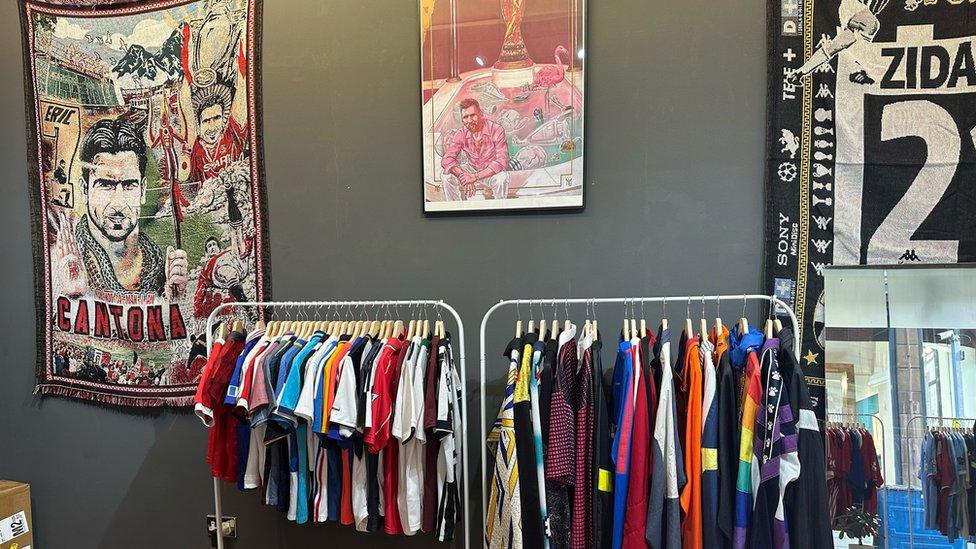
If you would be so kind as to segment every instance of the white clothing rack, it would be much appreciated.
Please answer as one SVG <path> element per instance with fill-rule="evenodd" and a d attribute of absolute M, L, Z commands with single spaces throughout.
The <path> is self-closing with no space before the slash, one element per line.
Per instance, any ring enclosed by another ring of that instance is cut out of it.
<path fill-rule="evenodd" d="M 911 426 L 918 420 L 924 420 L 926 423 L 928 420 L 945 421 L 964 421 L 969 422 L 969 426 L 964 428 L 972 429 L 976 418 L 935 416 L 915 415 L 910 418 L 905 427 L 911 438 Z M 908 513 L 909 535 L 909 545 L 910 549 L 914 549 L 914 529 L 912 513 L 913 506 L 911 500 L 913 491 L 910 479 L 907 485 L 908 504 L 907 505 Z M 924 523 L 924 514 L 923 516 L 923 525 Z"/>
<path fill-rule="evenodd" d="M 770 307 L 777 306 L 787 313 L 792 324 L 792 333 L 794 337 L 794 353 L 798 361 L 800 356 L 800 339 L 798 321 L 791 307 L 775 296 L 754 294 L 738 294 L 736 295 L 711 295 L 658 297 L 577 298 L 543 298 L 501 300 L 489 309 L 483 317 L 480 329 L 480 386 L 481 438 L 480 442 L 482 499 L 481 519 L 484 520 L 487 507 L 487 458 L 484 443 L 486 439 L 486 422 L 488 418 L 486 411 L 486 328 L 489 320 L 496 310 L 509 305 L 552 305 L 563 304 L 566 308 L 570 304 L 580 304 L 589 305 L 613 303 L 620 304 L 653 303 L 663 303 L 666 312 L 667 303 L 686 303 L 690 312 L 693 302 L 743 301 L 743 310 L 747 301 L 767 301 Z M 769 316 L 774 317 L 771 310 Z"/>
<path fill-rule="evenodd" d="M 831 417 L 853 418 L 858 424 L 861 418 L 871 418 L 880 425 L 880 430 L 882 445 L 887 443 L 885 423 L 877 413 L 851 413 L 827 412 L 828 422 Z M 882 547 L 886 549 L 888 546 L 888 510 L 889 495 L 888 484 L 886 481 L 882 487 L 884 494 L 884 501 L 881 519 L 883 524 L 881 537 L 882 543 Z M 886 461 L 885 457 L 884 446 L 882 446 L 880 454 L 881 460 L 880 464 L 882 471 L 886 473 Z M 826 435 L 826 427 L 823 434 Z M 825 451 L 828 449 L 825 443 Z"/>
<path fill-rule="evenodd" d="M 462 422 L 466 425 L 468 421 L 464 329 L 460 316 L 454 308 L 442 300 L 354 300 L 352 301 L 287 301 L 231 302 L 221 304 L 214 309 L 207 319 L 207 352 L 209 357 L 213 343 L 213 328 L 217 321 L 220 311 L 233 307 L 311 308 L 332 307 L 433 307 L 438 310 L 443 310 L 453 316 L 456 325 L 460 359 L 459 372 L 462 392 L 461 405 Z M 468 547 L 470 543 L 469 505 L 464 501 L 470 490 L 466 430 L 457 437 L 457 442 L 461 445 L 463 490 L 460 498 L 463 507 L 464 521 L 464 547 Z M 220 478 L 213 477 L 215 513 L 215 521 L 217 529 L 217 549 L 225 549 L 222 533 L 222 514 L 220 484 Z"/>

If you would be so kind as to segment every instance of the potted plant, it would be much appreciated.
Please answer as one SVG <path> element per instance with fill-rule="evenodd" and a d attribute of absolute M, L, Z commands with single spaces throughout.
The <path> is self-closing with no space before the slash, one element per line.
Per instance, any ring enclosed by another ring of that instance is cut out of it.
<path fill-rule="evenodd" d="M 866 549 L 873 546 L 863 544 L 863 538 L 879 536 L 880 530 L 880 521 L 878 515 L 874 513 L 867 512 L 857 506 L 850 506 L 844 515 L 838 517 L 836 525 L 841 539 L 847 537 L 853 539 L 857 539 L 858 543 L 849 545 L 850 549 Z"/>

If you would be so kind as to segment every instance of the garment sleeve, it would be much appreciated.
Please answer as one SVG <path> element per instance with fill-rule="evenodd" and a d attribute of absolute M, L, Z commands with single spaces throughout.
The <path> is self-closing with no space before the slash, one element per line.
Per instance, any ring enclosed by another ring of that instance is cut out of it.
<path fill-rule="evenodd" d="M 424 442 L 426 439 L 423 423 L 425 408 L 425 394 L 424 396 L 427 361 L 427 353 L 425 348 L 422 346 L 415 367 L 413 378 L 413 412 L 411 420 L 411 430 L 413 434 L 419 441 Z"/>
<path fill-rule="evenodd" d="M 213 425 L 213 410 L 214 404 L 210 396 L 209 386 L 210 384 L 223 348 L 223 341 L 217 341 L 212 347 L 211 352 L 200 378 L 194 399 L 194 412 L 201 420 L 205 426 L 209 427 Z"/>
<path fill-rule="evenodd" d="M 487 169 L 491 172 L 488 176 L 492 176 L 506 170 L 509 164 L 509 155 L 508 146 L 505 135 L 504 128 L 499 125 L 495 125 L 491 136 L 494 153 L 494 159 L 488 164 Z"/>
<path fill-rule="evenodd" d="M 339 435 L 344 438 L 348 438 L 353 434 L 356 424 L 357 401 L 356 397 L 355 366 L 351 357 L 347 354 L 343 359 L 337 382 L 336 394 L 330 416 L 330 423 L 338 425 Z"/>
<path fill-rule="evenodd" d="M 453 169 L 459 165 L 458 157 L 463 147 L 464 141 L 464 132 L 462 128 L 456 132 L 452 137 L 448 146 L 444 153 L 441 165 L 445 174 L 450 173 Z"/>
<path fill-rule="evenodd" d="M 441 435 L 451 433 L 453 429 L 450 414 L 451 410 L 450 379 L 449 381 L 450 369 L 446 355 L 442 348 L 438 350 L 440 365 L 440 375 L 439 375 L 437 396 L 438 400 L 437 405 L 437 419 L 435 431 Z"/>
<path fill-rule="evenodd" d="M 412 390 L 411 375 L 412 364 L 409 357 L 401 368 L 392 421 L 392 436 L 402 443 L 408 439 L 410 434 L 410 423 L 412 416 Z"/>

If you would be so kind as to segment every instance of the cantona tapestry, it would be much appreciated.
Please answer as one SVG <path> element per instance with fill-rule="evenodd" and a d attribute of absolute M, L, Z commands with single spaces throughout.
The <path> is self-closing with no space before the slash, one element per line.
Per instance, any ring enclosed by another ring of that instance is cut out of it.
<path fill-rule="evenodd" d="M 20 0 L 24 53 L 28 127 L 28 163 L 34 250 L 38 355 L 36 392 L 73 397 L 121 406 L 179 406 L 191 404 L 205 357 L 206 320 L 219 304 L 268 299 L 270 284 L 265 192 L 260 137 L 259 92 L 260 0 L 46 1 Z M 230 306 L 219 313 L 257 315 L 253 310 Z"/>
<path fill-rule="evenodd" d="M 802 329 L 802 359 L 821 418 L 824 404 L 823 277 L 827 265 L 976 262 L 976 62 L 974 58 L 976 19 L 972 0 L 768 0 L 768 68 L 766 258 L 767 289 L 793 305 Z"/>

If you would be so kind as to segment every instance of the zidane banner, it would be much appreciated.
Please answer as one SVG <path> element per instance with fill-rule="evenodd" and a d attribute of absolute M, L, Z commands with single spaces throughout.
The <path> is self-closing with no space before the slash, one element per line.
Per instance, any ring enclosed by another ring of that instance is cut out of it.
<path fill-rule="evenodd" d="M 768 0 L 769 83 L 766 248 L 766 279 L 769 290 L 794 307 L 802 330 L 802 364 L 810 382 L 818 416 L 824 417 L 823 276 L 826 265 L 976 262 L 976 63 L 974 57 L 976 34 L 976 5 L 968 0 Z"/>
<path fill-rule="evenodd" d="M 61 1 L 21 0 L 28 124 L 28 163 L 35 265 L 38 354 L 36 391 L 126 406 L 190 405 L 205 359 L 205 326 L 208 315 L 222 303 L 258 300 L 268 298 L 267 224 L 259 136 L 257 59 L 260 0 L 222 0 L 84 1 L 84 7 Z M 257 314 L 252 310 L 228 310 L 228 314 Z"/>

